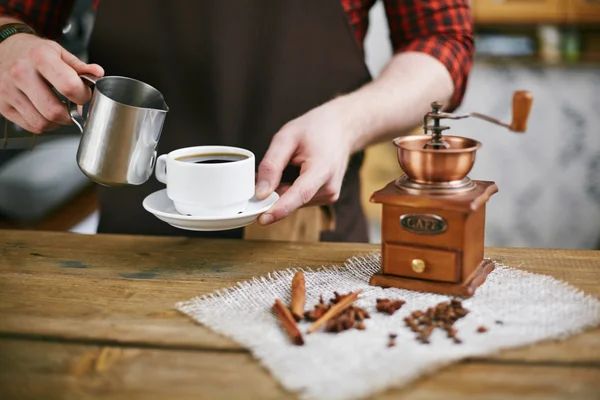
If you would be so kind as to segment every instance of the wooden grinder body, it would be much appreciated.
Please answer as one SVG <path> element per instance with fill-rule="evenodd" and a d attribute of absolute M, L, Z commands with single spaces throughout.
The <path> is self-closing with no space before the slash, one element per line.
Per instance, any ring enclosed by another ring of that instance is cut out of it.
<path fill-rule="evenodd" d="M 475 186 L 470 190 L 454 194 L 440 195 L 430 195 L 426 191 L 409 193 L 396 187 L 395 182 L 391 182 L 384 188 L 374 193 L 371 198 L 371 202 L 382 204 L 382 266 L 380 272 L 372 276 L 370 284 L 376 286 L 402 288 L 412 290 L 447 294 L 470 297 L 493 269 L 493 262 L 484 259 L 485 212 L 487 200 L 499 190 L 494 182 L 484 181 L 474 181 Z"/>

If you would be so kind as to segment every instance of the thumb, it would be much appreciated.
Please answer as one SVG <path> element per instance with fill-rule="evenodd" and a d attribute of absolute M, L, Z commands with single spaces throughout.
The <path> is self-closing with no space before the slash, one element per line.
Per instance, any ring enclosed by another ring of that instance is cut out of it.
<path fill-rule="evenodd" d="M 293 130 L 285 128 L 274 136 L 266 153 L 258 168 L 256 192 L 255 195 L 260 200 L 269 196 L 279 185 L 283 171 L 288 164 L 290 160 L 297 148 L 297 143 Z"/>

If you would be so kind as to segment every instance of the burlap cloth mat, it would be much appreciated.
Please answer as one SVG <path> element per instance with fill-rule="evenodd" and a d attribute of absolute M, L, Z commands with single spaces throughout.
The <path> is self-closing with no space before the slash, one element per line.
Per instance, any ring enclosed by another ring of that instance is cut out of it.
<path fill-rule="evenodd" d="M 306 284 L 306 310 L 312 308 L 322 294 L 325 299 L 333 297 L 334 290 L 342 294 L 362 289 L 363 293 L 355 305 L 367 309 L 372 318 L 365 320 L 366 330 L 350 330 L 335 334 L 319 331 L 305 336 L 305 346 L 293 346 L 270 308 L 277 297 L 289 305 L 291 280 L 297 269 L 289 269 L 253 279 L 224 290 L 176 304 L 178 309 L 198 322 L 246 347 L 286 390 L 297 393 L 301 399 L 361 399 L 392 387 L 401 387 L 424 374 L 464 358 L 491 354 L 503 349 L 531 344 L 546 339 L 560 339 L 600 324 L 600 301 L 553 277 L 526 272 L 499 264 L 472 298 L 463 300 L 463 306 L 469 310 L 469 314 L 454 324 L 462 343 L 457 345 L 438 329 L 430 336 L 430 344 L 420 344 L 405 324 L 403 319 L 415 310 L 422 310 L 448 300 L 450 296 L 415 292 L 399 289 L 384 289 L 367 285 L 370 276 L 380 269 L 380 254 L 375 253 L 350 259 L 343 265 L 314 270 L 304 269 Z M 391 316 L 375 311 L 376 298 L 402 299 L 406 301 L 403 307 Z M 387 347 L 389 333 L 397 334 L 395 347 Z M 486 333 L 478 333 L 477 328 L 482 325 L 488 328 Z M 310 323 L 301 323 L 301 331 L 305 333 Z"/>

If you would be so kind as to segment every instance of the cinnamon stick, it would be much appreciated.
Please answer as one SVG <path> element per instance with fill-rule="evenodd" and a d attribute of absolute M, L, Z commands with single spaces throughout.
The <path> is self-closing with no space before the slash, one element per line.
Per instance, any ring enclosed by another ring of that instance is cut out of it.
<path fill-rule="evenodd" d="M 295 345 L 303 345 L 304 341 L 301 333 L 297 326 L 296 322 L 289 309 L 277 298 L 272 308 L 277 315 L 279 319 L 282 326 L 291 340 Z"/>
<path fill-rule="evenodd" d="M 298 321 L 302 319 L 304 314 L 305 300 L 305 281 L 303 273 L 299 270 L 294 276 L 292 280 L 291 295 L 291 312 L 294 317 Z"/>
<path fill-rule="evenodd" d="M 318 329 L 318 328 L 353 304 L 358 298 L 358 295 L 363 291 L 358 289 L 358 291 L 351 293 L 335 304 L 308 329 L 307 334 L 311 333 Z"/>

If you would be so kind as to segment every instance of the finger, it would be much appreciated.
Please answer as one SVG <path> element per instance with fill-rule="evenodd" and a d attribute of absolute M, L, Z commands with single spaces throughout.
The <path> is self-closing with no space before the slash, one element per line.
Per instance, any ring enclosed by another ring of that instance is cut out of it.
<path fill-rule="evenodd" d="M 318 190 L 309 203 L 306 204 L 302 207 L 313 206 L 318 206 L 329 205 L 334 203 L 338 200 L 340 195 L 341 181 L 338 182 L 336 179 L 330 179 L 325 185 Z"/>
<path fill-rule="evenodd" d="M 275 190 L 280 197 L 286 192 L 288 191 L 291 186 L 292 185 L 286 184 L 281 184 L 283 185 L 279 185 L 277 189 Z"/>
<path fill-rule="evenodd" d="M 287 184 L 283 184 L 279 186 L 278 187 L 275 191 L 280 197 L 284 195 L 283 194 L 287 192 L 291 186 L 292 185 Z"/>
<path fill-rule="evenodd" d="M 62 59 L 61 54 L 48 46 L 38 48 L 35 54 L 38 70 L 43 77 L 60 93 L 71 101 L 77 104 L 84 104 L 88 102 L 91 97 L 91 90 L 78 75 L 75 69 Z"/>
<path fill-rule="evenodd" d="M 34 69 L 31 67 L 23 70 L 15 80 L 16 85 L 29 99 L 33 105 L 46 120 L 63 125 L 69 125 L 71 122 L 67 108 L 50 89 L 47 84 Z"/>
<path fill-rule="evenodd" d="M 85 73 L 93 75 L 99 78 L 103 77 L 105 75 L 105 71 L 104 70 L 100 65 L 96 64 L 86 64 L 80 69 L 76 69 L 79 74 L 81 74 Z"/>
<path fill-rule="evenodd" d="M 31 131 L 28 122 L 24 120 L 16 109 L 6 103 L 0 103 L 0 114 L 13 123 L 24 129 Z"/>
<path fill-rule="evenodd" d="M 309 202 L 302 206 L 303 207 L 317 206 L 328 205 L 333 203 L 337 200 L 335 196 L 326 196 L 320 195 L 317 193 Z"/>
<path fill-rule="evenodd" d="M 257 176 L 256 197 L 261 200 L 269 196 L 272 192 L 279 184 L 283 171 L 288 164 L 293 155 L 296 150 L 297 146 L 296 136 L 292 130 L 285 127 L 274 136 L 268 149 L 259 166 Z"/>
<path fill-rule="evenodd" d="M 291 187 L 283 194 L 270 210 L 260 216 L 258 222 L 263 225 L 267 225 L 278 221 L 290 215 L 293 211 L 310 202 L 321 186 L 325 183 L 328 178 L 327 169 L 319 166 L 307 167 L 305 172 L 301 174 Z"/>
<path fill-rule="evenodd" d="M 12 85 L 5 89 L 7 103 L 18 112 L 22 119 L 27 123 L 26 126 L 19 126 L 33 133 L 41 133 L 56 129 L 59 125 L 47 119 L 36 109 L 27 96 L 16 87 Z"/>
<path fill-rule="evenodd" d="M 303 207 L 323 206 L 330 205 L 336 202 L 337 201 L 337 197 L 336 196 L 324 197 L 319 197 L 315 196 L 310 202 L 302 206 Z"/>
<path fill-rule="evenodd" d="M 26 120 L 22 116 L 15 108 L 5 103 L 0 105 L 0 113 L 7 119 L 13 123 L 26 130 L 32 133 L 36 133 L 37 134 L 42 132 L 37 130 L 37 128 L 32 125 Z M 57 124 L 55 127 L 51 126 L 46 130 L 52 130 L 59 126 Z"/>

